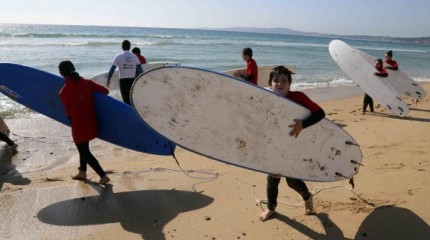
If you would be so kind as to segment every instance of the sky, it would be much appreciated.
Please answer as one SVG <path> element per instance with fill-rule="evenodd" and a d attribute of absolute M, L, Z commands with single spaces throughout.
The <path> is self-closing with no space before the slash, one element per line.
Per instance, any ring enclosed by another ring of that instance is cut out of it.
<path fill-rule="evenodd" d="M 362 35 L 404 37 L 430 37 L 430 0 L 0 0 L 0 23 L 62 24 L 71 25 L 135 26 L 140 27 L 183 28 L 214 28 L 237 27 L 260 27 L 264 28 L 283 27 L 299 31 L 346 35 Z"/>

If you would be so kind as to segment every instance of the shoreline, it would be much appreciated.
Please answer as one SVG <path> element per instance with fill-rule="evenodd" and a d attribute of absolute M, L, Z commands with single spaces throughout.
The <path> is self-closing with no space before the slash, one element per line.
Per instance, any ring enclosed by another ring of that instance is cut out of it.
<path fill-rule="evenodd" d="M 430 116 L 430 96 L 415 104 L 409 99 L 405 100 L 411 107 L 410 116 L 404 118 L 396 117 L 375 104 L 375 114 L 359 115 L 362 102 L 362 93 L 353 91 L 351 95 L 330 99 L 327 92 L 304 91 L 326 111 L 326 118 L 341 126 L 357 140 L 363 152 L 363 166 L 355 177 L 355 188 L 351 190 L 347 180 L 330 183 L 307 182 L 309 189 L 315 194 L 314 201 L 317 214 L 313 216 L 305 216 L 302 201 L 297 193 L 288 188 L 285 181 L 281 181 L 278 200 L 298 206 L 279 205 L 273 218 L 263 223 L 259 221 L 258 217 L 265 205 L 259 206 L 255 199 L 265 199 L 266 175 L 260 173 L 221 163 L 179 148 L 175 152 L 180 165 L 193 179 L 182 173 L 172 156 L 160 156 L 141 153 L 125 149 L 97 139 L 91 142 L 91 150 L 113 180 L 105 187 L 91 183 L 99 178 L 89 169 L 89 181 L 84 182 L 71 180 L 70 176 L 76 173 L 79 159 L 70 135 L 70 128 L 45 117 L 4 119 L 12 132 L 20 135 L 18 154 L 12 157 L 12 162 L 19 177 L 0 178 L 0 204 L 7 207 L 0 208 L 0 239 L 25 239 L 32 235 L 36 239 L 58 238 L 69 239 L 314 239 L 424 239 L 430 235 L 430 211 L 428 205 L 430 174 L 430 141 L 428 135 Z M 422 83 L 423 87 L 430 93 L 430 83 Z"/>

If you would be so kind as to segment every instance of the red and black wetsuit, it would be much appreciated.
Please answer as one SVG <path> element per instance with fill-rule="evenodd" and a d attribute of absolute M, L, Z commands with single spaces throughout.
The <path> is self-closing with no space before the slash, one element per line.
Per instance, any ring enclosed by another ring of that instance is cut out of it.
<path fill-rule="evenodd" d="M 392 60 L 387 60 L 384 62 L 388 65 L 387 68 L 393 70 L 398 70 L 398 65 L 396 61 Z"/>
<path fill-rule="evenodd" d="M 303 120 L 302 121 L 304 129 L 320 121 L 325 117 L 325 113 L 323 109 L 302 92 L 294 91 L 290 91 L 286 97 L 292 101 L 306 108 L 311 111 L 310 115 Z M 269 174 L 267 178 L 267 195 L 268 201 L 267 206 L 270 211 L 274 211 L 276 207 L 277 203 L 278 190 L 278 186 L 280 182 L 280 178 L 276 178 Z M 286 177 L 286 180 L 289 187 L 293 189 L 300 194 L 305 201 L 309 199 L 312 196 L 303 180 L 295 179 Z"/>
<path fill-rule="evenodd" d="M 373 100 L 366 92 L 363 101 L 363 115 L 366 111 L 367 106 L 369 106 L 371 112 L 374 112 L 373 101 Z M 387 71 L 385 69 L 381 68 L 377 68 L 375 69 L 379 71 L 374 73 L 374 74 L 380 77 L 387 77 L 388 75 Z"/>
<path fill-rule="evenodd" d="M 105 176 L 106 174 L 95 157 L 91 153 L 89 149 L 89 141 L 97 137 L 97 122 L 95 112 L 93 97 L 93 92 L 99 92 L 105 94 L 109 93 L 108 89 L 91 81 L 81 78 L 77 79 L 73 79 L 70 77 L 66 77 L 64 85 L 60 91 L 59 94 L 65 110 L 66 114 L 71 122 L 72 136 L 80 155 L 80 165 L 79 170 L 86 173 L 87 165 L 88 163 L 97 173 L 101 177 Z"/>

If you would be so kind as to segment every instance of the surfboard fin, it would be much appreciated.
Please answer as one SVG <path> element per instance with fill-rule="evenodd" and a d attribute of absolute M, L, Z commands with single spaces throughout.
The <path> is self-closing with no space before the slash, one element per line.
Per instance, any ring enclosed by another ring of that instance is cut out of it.
<path fill-rule="evenodd" d="M 349 181 L 349 183 L 352 187 L 354 190 L 355 184 L 352 176 Z"/>
<path fill-rule="evenodd" d="M 345 141 L 345 144 L 350 145 L 352 145 L 359 146 L 359 145 L 350 141 Z"/>
<path fill-rule="evenodd" d="M 339 177 L 347 178 L 349 177 L 347 177 L 342 174 L 338 172 L 335 172 L 335 175 Z"/>
<path fill-rule="evenodd" d="M 361 166 L 365 166 L 363 164 L 356 162 L 358 161 L 352 160 L 351 159 L 351 163 L 356 164 Z"/>

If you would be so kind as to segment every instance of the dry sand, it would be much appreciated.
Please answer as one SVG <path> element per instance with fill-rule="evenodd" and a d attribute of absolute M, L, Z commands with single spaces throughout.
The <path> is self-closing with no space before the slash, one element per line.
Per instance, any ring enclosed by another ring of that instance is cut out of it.
<path fill-rule="evenodd" d="M 293 206 L 280 204 L 273 218 L 265 222 L 259 222 L 258 217 L 265 205 L 259 206 L 255 199 L 265 199 L 266 175 L 224 164 L 178 148 L 175 153 L 180 164 L 193 179 L 181 172 L 172 157 L 143 154 L 118 147 L 99 140 L 91 141 L 92 150 L 112 179 L 112 183 L 104 187 L 91 182 L 99 179 L 89 167 L 88 173 L 91 180 L 84 182 L 74 181 L 69 177 L 77 172 L 78 156 L 68 128 L 43 117 L 32 119 L 6 119 L 7 124 L 13 132 L 26 138 L 18 137 L 19 151 L 8 164 L 10 157 L 7 146 L 1 145 L 0 178 L 0 239 L 430 239 L 430 186 L 430 96 L 417 104 L 406 98 L 411 108 L 410 117 L 402 118 L 394 116 L 384 109 L 376 107 L 374 114 L 360 115 L 363 95 L 319 103 L 327 112 L 327 118 L 340 125 L 354 137 L 361 146 L 364 166 L 354 178 L 356 187 L 351 191 L 347 180 L 331 183 L 308 182 L 308 186 L 315 194 L 314 200 L 317 214 L 313 216 L 304 216 L 304 208 L 298 194 L 289 189 L 283 180 L 280 185 L 279 201 L 299 205 Z M 430 84 L 422 84 L 429 93 Z"/>

